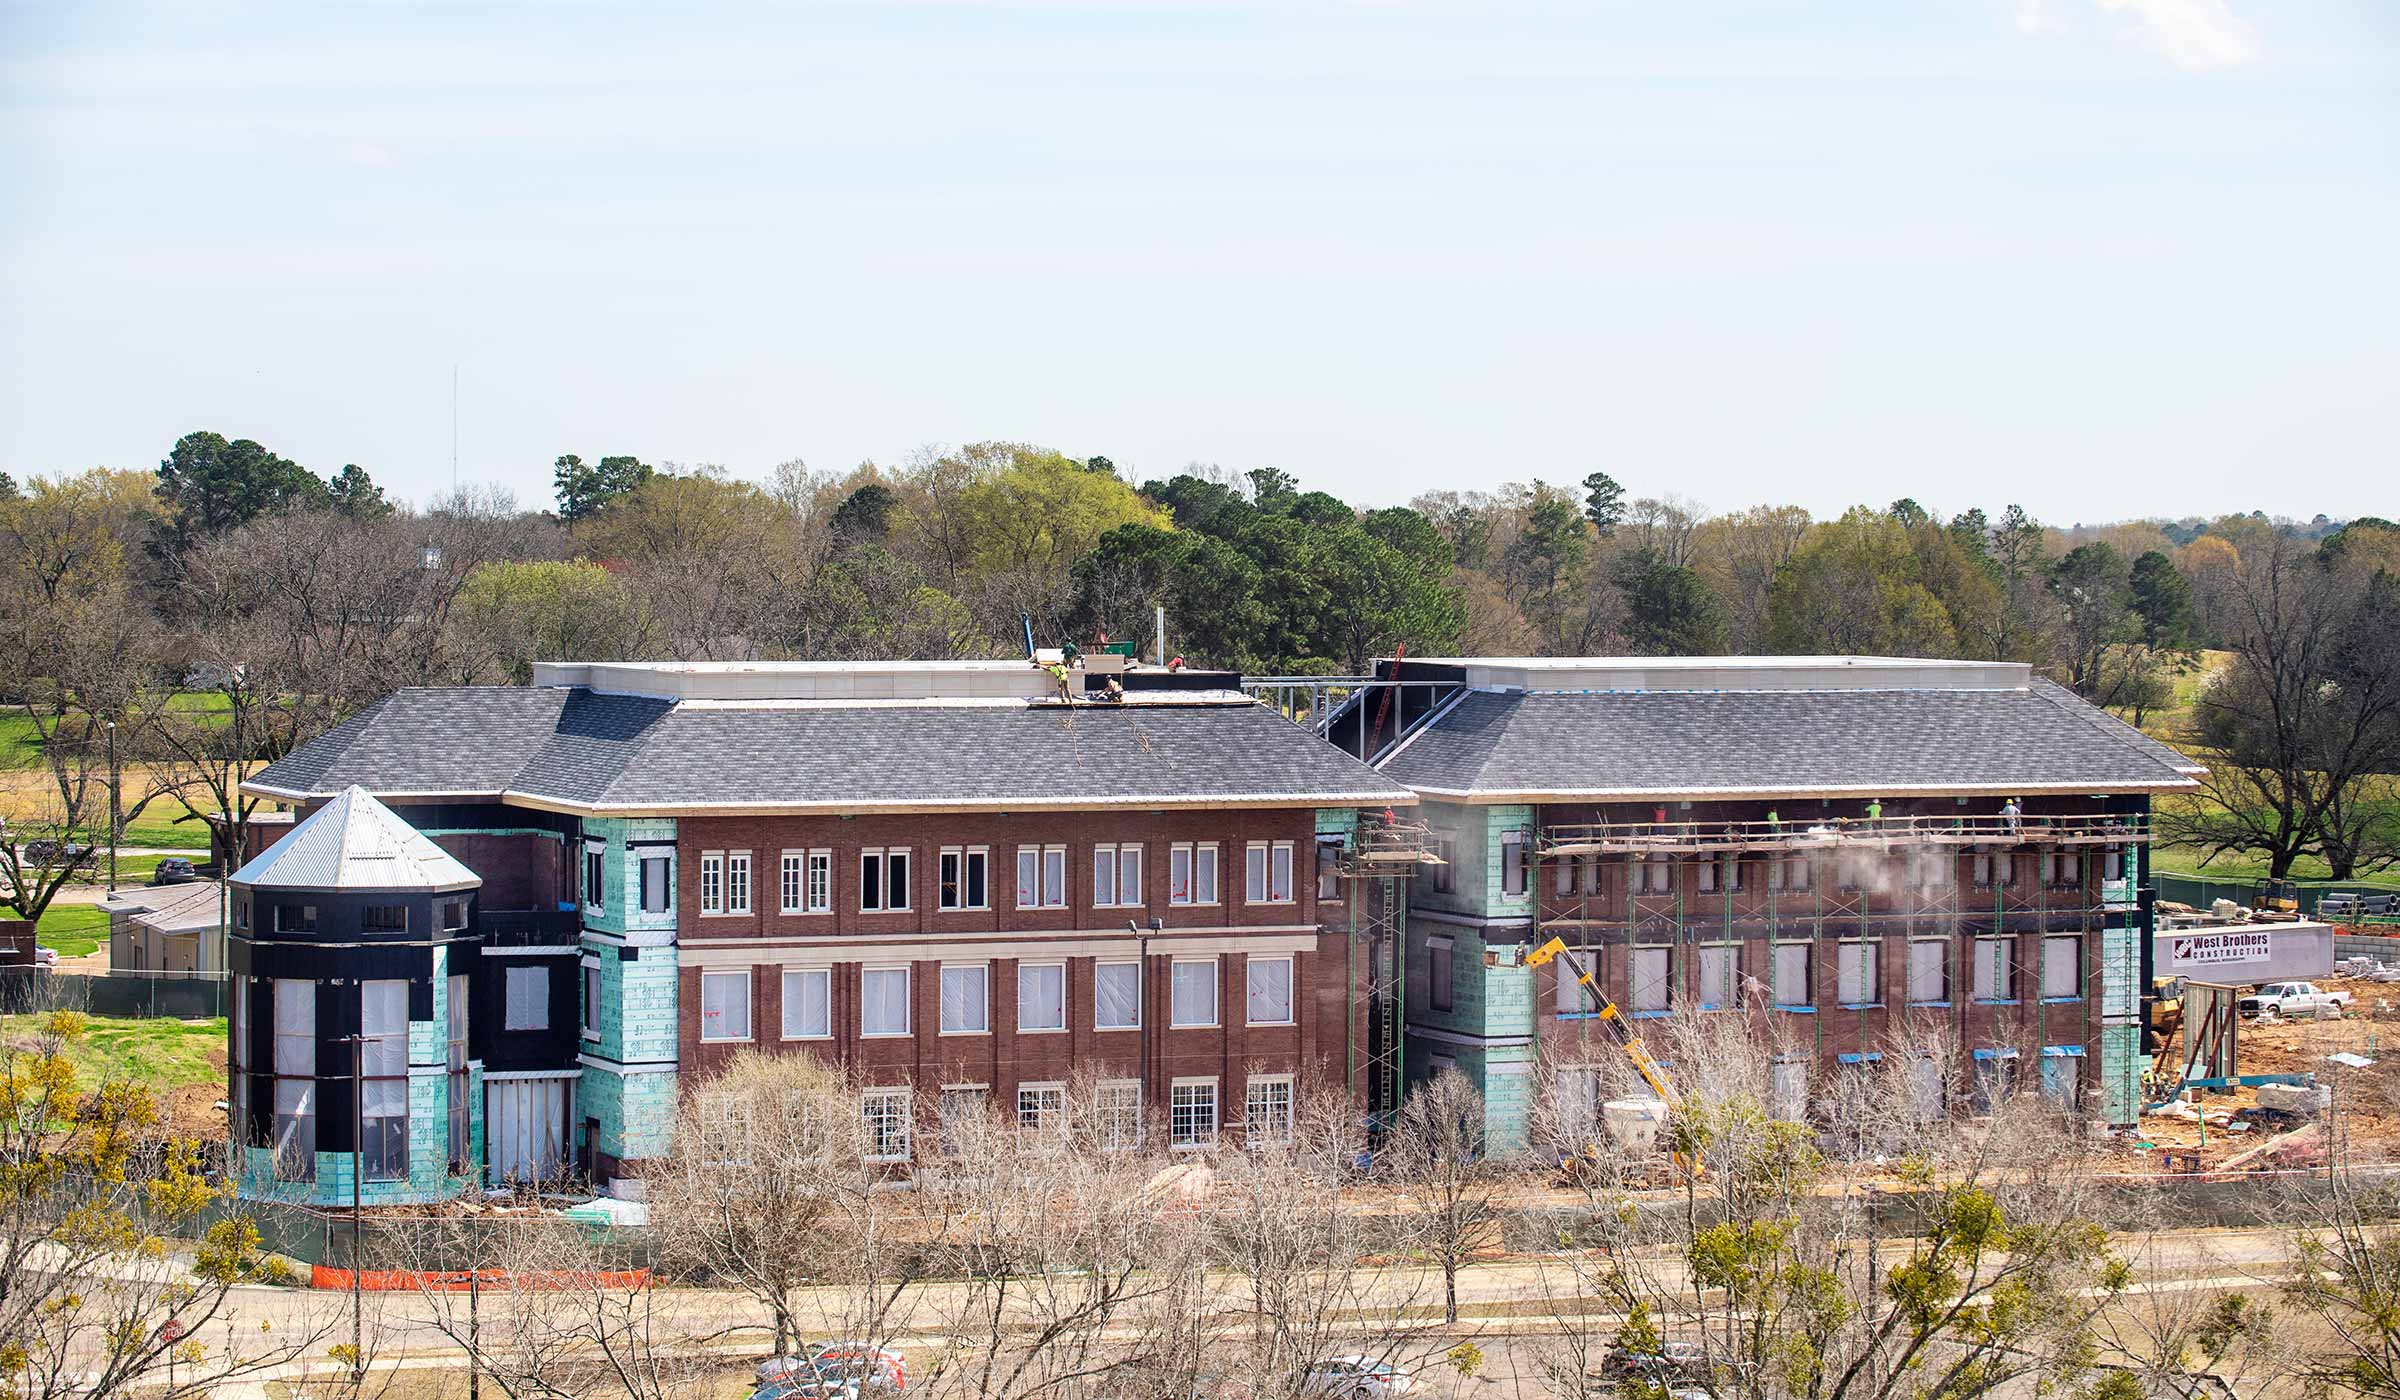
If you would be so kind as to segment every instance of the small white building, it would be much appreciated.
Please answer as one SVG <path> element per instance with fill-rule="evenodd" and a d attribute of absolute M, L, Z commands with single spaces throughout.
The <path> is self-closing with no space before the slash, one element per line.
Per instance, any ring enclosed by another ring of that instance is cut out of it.
<path fill-rule="evenodd" d="M 226 970 L 225 925 L 225 893 L 217 881 L 197 881 L 174 885 L 121 889 L 101 907 L 109 918 L 111 972 L 222 978 Z"/>

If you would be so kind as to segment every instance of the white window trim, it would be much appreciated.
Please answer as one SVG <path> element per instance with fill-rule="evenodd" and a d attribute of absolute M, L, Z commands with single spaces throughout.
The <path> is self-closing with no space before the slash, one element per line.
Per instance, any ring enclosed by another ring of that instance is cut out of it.
<path fill-rule="evenodd" d="M 912 1090 L 904 1086 L 884 1086 L 862 1089 L 860 1099 L 862 1118 L 870 1101 L 897 1099 L 901 1106 L 902 1135 L 907 1149 L 897 1154 L 864 1153 L 863 1160 L 873 1163 L 897 1163 L 910 1161 L 913 1157 L 914 1143 L 914 1107 Z"/>
<path fill-rule="evenodd" d="M 1092 847 L 1093 872 L 1095 880 L 1104 860 L 1111 871 L 1113 898 L 1105 902 L 1094 900 L 1093 908 L 1147 908 L 1146 899 L 1138 897 L 1130 900 L 1125 898 L 1122 855 L 1130 852 L 1135 858 L 1137 881 L 1147 884 L 1145 845 L 1139 842 L 1097 843 Z"/>
<path fill-rule="evenodd" d="M 1029 1125 L 1024 1122 L 1025 1097 L 1028 1093 L 1053 1094 L 1057 1099 L 1056 1107 L 1057 1121 L 1048 1126 L 1047 1132 L 1064 1133 L 1072 1121 L 1068 1112 L 1067 1085 L 1062 1081 L 1019 1082 L 1011 1119 L 1020 1131 L 1044 1131 L 1039 1125 Z"/>
<path fill-rule="evenodd" d="M 1248 1076 L 1246 1080 L 1243 1125 L 1245 1146 L 1261 1147 L 1271 1142 L 1289 1142 L 1295 1137 L 1298 1104 L 1296 1078 L 1289 1073 Z M 1280 1132 L 1253 1139 L 1249 1110 L 1251 1093 L 1256 1090 L 1278 1085 L 1285 1089 L 1284 1120 Z"/>
<path fill-rule="evenodd" d="M 586 837 L 584 841 L 583 851 L 584 863 L 583 868 L 584 878 L 583 905 L 588 912 L 605 913 L 605 898 L 606 840 Z M 600 878 L 596 883 L 592 877 L 595 856 L 599 857 Z"/>
<path fill-rule="evenodd" d="M 832 987 L 832 968 L 803 968 L 787 967 L 782 970 L 779 985 L 781 1000 L 779 1007 L 779 1039 L 786 1041 L 833 1040 Z M 783 1031 L 783 1027 L 789 1024 L 790 982 L 795 975 L 823 977 L 826 988 L 826 1030 L 822 1033 L 793 1035 Z"/>
<path fill-rule="evenodd" d="M 722 850 L 703 850 L 700 854 L 699 895 L 699 915 L 704 918 L 729 916 L 726 907 L 726 852 Z M 711 889 L 712 866 L 715 879 L 713 895 Z"/>
<path fill-rule="evenodd" d="M 1146 1107 L 1143 1101 L 1142 1086 L 1138 1079 L 1105 1079 L 1095 1084 L 1092 1098 L 1093 1122 L 1096 1133 L 1106 1133 L 1106 1128 L 1102 1118 L 1101 1096 L 1112 1091 L 1130 1090 L 1132 1095 L 1132 1140 L 1128 1142 L 1114 1142 L 1103 1145 L 1102 1151 L 1119 1152 L 1140 1150 L 1145 1134 L 1144 1116 Z"/>
<path fill-rule="evenodd" d="M 1169 994 L 1169 1029 L 1220 1029 L 1224 1023 L 1222 1000 L 1223 996 L 1221 959 L 1217 954 L 1201 957 L 1174 957 L 1170 959 Z M 1204 1023 L 1195 1022 L 1189 1023 L 1176 1021 L 1174 1007 L 1174 973 L 1177 968 L 1205 964 L 1210 968 L 1213 1019 Z"/>
<path fill-rule="evenodd" d="M 1067 1033 L 1071 1024 L 1069 985 L 1069 965 L 1063 961 L 1045 960 L 1024 960 L 1018 964 L 1019 987 L 1016 1030 L 1018 1035 L 1054 1035 Z M 1059 970 L 1059 1025 L 1044 1027 L 1029 1027 L 1024 1024 L 1023 977 L 1026 968 L 1054 967 Z M 1095 977 L 1095 1000 L 1097 995 Z"/>
<path fill-rule="evenodd" d="M 1136 959 L 1095 959 L 1093 982 L 1093 1029 L 1095 1033 L 1131 1033 L 1141 1030 L 1145 1008 L 1143 1004 L 1146 989 L 1141 960 Z M 1135 1019 L 1132 1025 L 1102 1025 L 1099 1019 L 1099 1003 L 1100 969 L 1113 966 L 1133 968 L 1135 976 Z"/>
<path fill-rule="evenodd" d="M 1222 851 L 1218 842 L 1176 842 L 1169 845 L 1169 903 L 1171 907 L 1218 907 L 1222 905 Z M 1176 851 L 1185 852 L 1192 891 L 1191 896 L 1180 900 L 1175 898 L 1172 886 L 1172 861 Z M 1199 899 L 1199 853 L 1205 850 L 1212 854 L 1213 889 L 1211 898 Z"/>
<path fill-rule="evenodd" d="M 1245 843 L 1245 903 L 1263 905 L 1291 905 L 1298 903 L 1295 842 L 1260 840 Z M 1248 863 L 1252 852 L 1260 852 L 1260 880 L 1261 898 L 1249 898 L 1248 879 Z M 1286 894 L 1278 899 L 1274 892 L 1274 858 L 1279 851 L 1284 856 L 1286 872 Z"/>
<path fill-rule="evenodd" d="M 705 1044 L 730 1044 L 751 1043 L 755 1041 L 755 1004 L 753 974 L 749 968 L 735 969 L 705 969 L 701 973 L 700 1041 Z M 742 988 L 742 1002 L 745 1007 L 745 1022 L 748 1032 L 740 1036 L 715 1036 L 710 1034 L 707 1012 L 707 984 L 711 978 L 739 977 Z"/>
<path fill-rule="evenodd" d="M 777 871 L 778 887 L 777 909 L 781 915 L 796 916 L 808 913 L 807 904 L 809 851 L 801 848 L 786 848 L 779 852 Z M 785 877 L 787 872 L 793 877 L 787 882 L 790 898 L 786 898 L 787 884 Z"/>
<path fill-rule="evenodd" d="M 859 1019 L 861 1039 L 911 1039 L 914 1034 L 914 1007 L 913 964 L 904 963 L 868 964 L 861 967 Z M 903 1001 L 905 1025 L 898 1031 L 871 1031 L 865 1028 L 865 1010 L 864 979 L 869 973 L 897 972 L 902 975 L 906 992 Z"/>
<path fill-rule="evenodd" d="M 983 993 L 982 1004 L 982 1028 L 973 1030 L 953 1030 L 941 1023 L 940 1007 L 936 1006 L 938 1035 L 944 1038 L 971 1038 L 988 1037 L 992 1032 L 992 983 L 990 962 L 986 961 L 944 961 L 938 965 L 937 986 L 943 994 L 936 1000 L 946 1004 L 946 975 L 952 971 L 979 970 L 982 974 Z"/>
<path fill-rule="evenodd" d="M 803 908 L 800 912 L 807 915 L 830 915 L 833 911 L 835 879 L 834 854 L 832 848 L 811 848 L 805 852 L 807 859 L 803 867 Z M 809 881 L 816 866 L 821 860 L 825 873 L 825 890 L 822 902 L 813 901 Z"/>
<path fill-rule="evenodd" d="M 1296 1026 L 1299 1000 L 1297 982 L 1297 955 L 1280 954 L 1276 955 L 1250 955 L 1245 958 L 1245 1025 L 1256 1027 Z M 1283 963 L 1286 969 L 1286 1018 L 1279 1020 L 1261 1021 L 1248 1019 L 1250 995 L 1249 971 L 1262 963 Z"/>
<path fill-rule="evenodd" d="M 1016 863 L 1019 871 L 1027 854 L 1034 855 L 1034 902 L 1028 903 L 1022 899 L 1022 881 L 1017 879 L 1014 887 L 1018 898 L 1013 907 L 1020 909 L 1058 910 L 1070 907 L 1071 862 L 1066 859 L 1068 847 L 1061 843 L 1019 845 L 1014 848 Z M 1060 857 L 1060 876 L 1057 902 L 1047 902 L 1043 888 L 1047 872 L 1048 857 L 1054 853 Z M 1012 871 L 1013 880 L 1018 871 Z"/>
<path fill-rule="evenodd" d="M 908 846 L 861 847 L 859 852 L 858 877 L 861 914 L 890 914 L 914 912 L 913 898 L 914 876 L 913 849 Z M 890 904 L 890 856 L 899 855 L 908 865 L 907 877 L 900 894 L 908 903 Z M 869 858 L 876 859 L 877 877 L 871 884 L 887 902 L 875 908 L 866 908 L 864 902 L 870 883 L 865 875 Z"/>
<path fill-rule="evenodd" d="M 990 849 L 987 845 L 943 846 L 937 852 L 936 879 L 937 912 L 987 912 L 991 910 Z M 958 890 L 961 903 L 942 904 L 941 861 L 957 856 L 959 863 Z M 981 903 L 967 903 L 967 870 L 969 859 L 980 854 L 984 862 L 983 899 Z"/>
<path fill-rule="evenodd" d="M 645 843 L 633 846 L 635 880 L 629 912 L 653 916 L 673 914 L 675 906 L 676 850 L 671 844 Z M 663 867 L 660 885 L 664 896 L 663 909 L 650 909 L 643 897 L 645 874 L 652 862 L 659 862 Z"/>
<path fill-rule="evenodd" d="M 1171 1078 L 1167 1102 L 1169 1151 L 1205 1151 L 1216 1145 L 1224 1127 L 1224 1099 L 1219 1078 L 1215 1076 L 1191 1076 Z M 1205 1086 L 1211 1090 L 1212 1120 L 1207 1138 L 1188 1142 L 1175 1141 L 1174 1118 L 1174 1092 L 1177 1088 Z"/>
<path fill-rule="evenodd" d="M 728 917 L 752 915 L 756 906 L 755 893 L 756 864 L 751 850 L 730 851 L 725 852 L 725 912 Z M 741 871 L 741 899 L 737 905 L 734 901 L 734 872 L 738 861 Z"/>

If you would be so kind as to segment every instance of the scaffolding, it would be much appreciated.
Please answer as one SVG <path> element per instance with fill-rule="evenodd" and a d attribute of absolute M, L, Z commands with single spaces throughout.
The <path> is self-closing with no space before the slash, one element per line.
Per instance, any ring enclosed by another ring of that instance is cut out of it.
<path fill-rule="evenodd" d="M 1551 824 L 1537 831 L 1528 883 L 1537 900 L 1536 941 L 1556 935 L 1596 969 L 1607 945 L 1622 944 L 1628 1009 L 1637 1016 L 1677 1005 L 1723 1010 L 1748 1005 L 1808 1011 L 1818 1058 L 1852 1013 L 1859 1058 L 1870 1058 L 1869 1021 L 1880 1012 L 1944 1012 L 1980 1001 L 2023 1005 L 2036 1038 L 2047 1045 L 2057 1016 L 2074 1015 L 2073 1043 L 2090 1044 L 2105 975 L 2091 976 L 2093 936 L 2132 905 L 2132 848 L 2152 839 L 2144 813 L 2070 815 L 1956 815 L 1784 820 L 1603 822 Z M 2041 957 L 2025 968 L 2009 950 L 2007 995 L 1979 999 L 1973 992 L 1976 968 L 1957 953 L 1981 948 L 1975 939 L 2079 934 L 2075 1002 L 2043 995 Z M 1767 948 L 1764 968 L 1743 969 L 1738 954 L 1713 964 L 1726 986 L 1696 985 L 1694 945 L 1736 946 L 1754 936 Z M 1822 959 L 1848 942 L 1872 946 L 1849 961 L 1871 984 L 1845 988 L 1838 970 L 1828 1005 L 1819 1003 Z M 1939 996 L 1914 996 L 1911 960 L 1917 939 L 1943 940 Z M 1808 996 L 1777 997 L 1776 947 L 1806 944 Z M 2097 846 L 2124 852 L 2124 877 L 2112 883 L 2084 860 L 2064 879 L 2063 854 Z M 1666 949 L 1663 986 L 1641 974 L 1635 950 Z M 2031 848 L 2042 856 L 2027 889 L 2016 885 L 2014 854 Z M 1901 950 L 1900 995 L 1887 999 L 1883 989 L 1893 985 L 1883 952 Z M 1957 859 L 1978 856 L 1974 879 L 1962 878 Z M 1622 892 L 1611 892 L 1610 867 L 1621 870 Z"/>
<path fill-rule="evenodd" d="M 1352 939 L 1366 950 L 1368 1024 L 1365 1029 L 1370 1113 L 1381 1116 L 1396 1111 L 1401 1098 L 1403 1038 L 1405 1017 L 1406 915 L 1410 883 L 1418 867 L 1442 864 L 1435 854 L 1429 830 L 1422 822 L 1403 820 L 1388 810 L 1376 816 L 1363 816 L 1351 845 L 1335 868 L 1347 887 Z"/>

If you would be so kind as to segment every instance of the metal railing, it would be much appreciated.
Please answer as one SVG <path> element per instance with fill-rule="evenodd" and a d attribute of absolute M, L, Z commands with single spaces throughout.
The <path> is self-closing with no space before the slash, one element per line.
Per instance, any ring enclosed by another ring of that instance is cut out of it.
<path fill-rule="evenodd" d="M 1830 818 L 1814 821 L 1749 820 L 1706 822 L 1612 822 L 1545 826 L 1539 833 L 1540 850 L 1546 855 L 1686 853 L 1695 855 L 1750 850 L 1795 850 L 1850 846 L 1881 847 L 1897 845 L 2080 845 L 2145 843 L 2151 839 L 2146 814 L 2121 813 L 2062 816 L 1905 816 L 1882 818 Z"/>
<path fill-rule="evenodd" d="M 1260 702 L 1358 756 L 1372 760 L 1401 739 L 1463 687 L 1460 681 L 1447 679 L 1391 680 L 1370 676 L 1267 676 L 1243 678 L 1242 689 Z"/>

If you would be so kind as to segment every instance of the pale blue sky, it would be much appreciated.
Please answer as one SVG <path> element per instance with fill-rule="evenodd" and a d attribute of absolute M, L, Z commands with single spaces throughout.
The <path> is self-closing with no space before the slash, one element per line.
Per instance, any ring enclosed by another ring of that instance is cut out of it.
<path fill-rule="evenodd" d="M 1529 5 L 1464 3 L 1011 5 L 75 4 L 0 5 L 0 465 L 15 472 L 154 464 L 184 430 L 252 436 L 322 472 L 354 460 L 412 499 L 449 483 L 452 362 L 460 366 L 463 474 L 543 501 L 558 452 L 721 464 L 752 477 L 793 455 L 825 468 L 983 437 L 1031 440 L 1164 475 L 1190 460 L 1283 467 L 1356 501 L 1386 504 L 1428 487 L 1610 471 L 1638 495 L 1677 491 L 1718 509 L 1791 499 L 1821 512 L 1910 493 L 1941 511 L 2018 500 L 2052 522 L 2228 510 L 2400 514 L 2400 7 L 2387 0 L 1705 0 Z"/>

